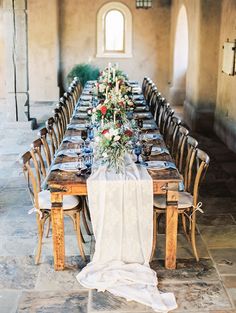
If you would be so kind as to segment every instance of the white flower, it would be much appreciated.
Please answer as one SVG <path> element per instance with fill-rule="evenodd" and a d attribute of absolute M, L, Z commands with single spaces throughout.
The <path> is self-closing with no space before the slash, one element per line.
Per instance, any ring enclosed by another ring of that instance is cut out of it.
<path fill-rule="evenodd" d="M 104 134 L 104 137 L 109 140 L 111 140 L 112 136 L 110 133 L 111 132 L 108 132 Z"/>
<path fill-rule="evenodd" d="M 96 112 L 96 108 L 93 108 L 92 111 L 94 114 Z"/>
<path fill-rule="evenodd" d="M 89 114 L 93 113 L 92 112 L 90 108 L 87 112 Z"/>
<path fill-rule="evenodd" d="M 114 138 L 114 141 L 118 141 L 121 137 L 118 135 L 117 134 Z"/>
<path fill-rule="evenodd" d="M 109 134 L 112 136 L 117 136 L 118 134 L 118 129 L 113 129 L 112 127 L 109 131 Z"/>
<path fill-rule="evenodd" d="M 107 152 L 103 152 L 102 156 L 105 158 L 109 157 L 108 156 Z"/>

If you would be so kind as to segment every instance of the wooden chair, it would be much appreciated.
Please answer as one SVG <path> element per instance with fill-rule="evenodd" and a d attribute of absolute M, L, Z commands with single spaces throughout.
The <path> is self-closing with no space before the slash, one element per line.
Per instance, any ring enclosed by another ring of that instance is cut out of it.
<path fill-rule="evenodd" d="M 72 109 L 74 110 L 75 107 L 77 103 L 77 95 L 75 89 L 75 87 L 73 86 L 71 86 L 68 88 L 68 92 L 72 99 L 72 105 L 73 105 Z"/>
<path fill-rule="evenodd" d="M 176 134 L 177 138 L 177 143 L 176 141 L 177 147 L 176 152 L 174 149 L 174 157 L 173 155 L 171 156 L 175 159 L 175 163 L 178 169 L 181 174 L 183 173 L 183 164 L 184 150 L 186 145 L 187 139 L 189 133 L 188 129 L 182 126 L 181 125 L 178 129 L 178 133 Z"/>
<path fill-rule="evenodd" d="M 78 100 L 82 92 L 82 86 L 78 77 L 74 77 L 73 82 L 72 80 L 71 86 L 75 87 L 76 91 L 77 101 L 78 103 Z"/>
<path fill-rule="evenodd" d="M 51 211 L 50 190 L 41 190 L 41 185 L 42 181 L 45 177 L 46 173 L 46 169 L 44 168 L 44 164 L 43 159 L 38 149 L 32 149 L 31 151 L 27 151 L 21 158 L 23 169 L 34 208 L 36 212 L 36 216 L 38 228 L 38 245 L 36 254 L 35 259 L 35 264 L 38 264 L 40 259 L 42 247 L 42 242 L 44 231 L 45 222 L 51 217 Z M 83 260 L 85 260 L 85 256 L 82 241 L 80 226 L 80 217 L 81 205 L 77 197 L 73 196 L 63 196 L 63 214 L 70 217 L 72 219 L 74 227 L 76 231 L 79 249 Z"/>
<path fill-rule="evenodd" d="M 194 255 L 197 261 L 199 261 L 199 257 L 197 252 L 195 235 L 196 229 L 196 212 L 199 211 L 204 212 L 200 209 L 202 204 L 198 202 L 199 188 L 202 181 L 206 173 L 210 160 L 209 156 L 203 151 L 197 148 L 194 153 L 192 153 L 189 161 L 187 173 L 188 179 L 186 180 L 185 191 L 183 192 L 179 192 L 178 209 L 178 214 L 181 215 L 184 227 L 184 231 L 192 247 Z M 157 236 L 157 220 L 160 214 L 166 213 L 166 195 L 158 195 L 154 197 L 154 202 L 153 225 L 153 245 L 152 249 L 151 260 L 152 260 L 156 248 Z M 194 166 L 196 167 L 194 170 Z"/>
<path fill-rule="evenodd" d="M 55 122 L 56 131 L 57 133 L 58 143 L 60 144 L 63 138 L 65 130 L 64 130 L 63 126 L 63 122 L 61 118 L 61 116 L 58 112 L 57 114 L 54 110 L 55 113 L 53 117 Z"/>
<path fill-rule="evenodd" d="M 58 108 L 59 107 L 61 107 L 64 113 L 65 118 L 66 126 L 70 123 L 70 114 L 68 106 L 66 103 L 66 99 L 65 101 L 64 97 L 61 97 L 59 100 Z"/>
<path fill-rule="evenodd" d="M 58 115 L 60 119 L 60 121 L 62 133 L 63 137 L 66 130 L 67 126 L 65 113 L 63 107 L 59 104 L 57 104 L 57 106 L 54 110 L 55 114 L 59 114 Z"/>
<path fill-rule="evenodd" d="M 148 81 L 151 79 L 145 76 L 142 83 L 142 92 L 144 95 L 146 87 L 148 82 Z"/>
<path fill-rule="evenodd" d="M 165 142 L 171 154 L 171 155 L 175 155 L 174 154 L 173 150 L 175 146 L 176 138 L 178 131 L 179 128 L 181 124 L 181 120 L 177 117 L 175 116 L 171 116 L 170 122 L 168 130 L 166 137 Z"/>
<path fill-rule="evenodd" d="M 170 105 L 165 99 L 166 98 L 162 98 L 161 102 L 159 104 L 160 106 L 158 119 L 157 124 L 160 130 L 161 134 L 163 134 L 164 129 L 164 125 L 166 118 L 166 113 Z"/>
<path fill-rule="evenodd" d="M 46 127 L 45 127 L 40 130 L 39 129 L 38 135 L 40 138 L 41 142 L 42 142 L 46 157 L 47 166 L 50 167 L 51 164 L 54 156 L 51 145 L 50 146 L 49 139 L 49 135 L 48 131 Z"/>
<path fill-rule="evenodd" d="M 65 92 L 63 96 L 65 104 L 67 105 L 69 114 L 69 118 L 71 118 L 73 111 L 74 108 L 73 103 L 73 99 L 72 95 L 68 92 Z"/>
<path fill-rule="evenodd" d="M 59 140 L 58 135 L 56 129 L 56 125 L 55 121 L 53 117 L 50 117 L 46 122 L 46 126 L 50 140 L 51 145 L 52 155 L 54 157 L 59 147 Z"/>
<path fill-rule="evenodd" d="M 168 107 L 165 111 L 163 116 L 163 120 L 162 129 L 160 129 L 160 130 L 163 135 L 164 141 L 166 141 L 166 138 L 167 140 L 170 125 L 172 116 L 174 115 L 174 111 L 169 105 Z"/>

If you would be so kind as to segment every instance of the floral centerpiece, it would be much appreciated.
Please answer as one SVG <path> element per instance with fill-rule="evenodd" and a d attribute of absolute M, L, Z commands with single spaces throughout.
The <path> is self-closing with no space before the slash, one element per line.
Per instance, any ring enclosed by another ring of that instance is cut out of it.
<path fill-rule="evenodd" d="M 100 102 L 97 107 L 93 109 L 93 120 L 97 122 L 101 122 L 103 124 L 112 121 L 115 123 L 116 121 L 120 121 L 122 124 L 127 122 L 126 112 L 128 111 L 132 111 L 134 109 L 134 105 L 133 101 L 129 99 L 130 98 L 126 95 L 122 95 L 121 92 L 116 92 L 113 88 L 113 90 L 107 94 L 105 100 L 100 100 Z"/>
<path fill-rule="evenodd" d="M 114 168 L 116 171 L 116 173 L 122 172 L 124 167 L 124 158 L 126 153 L 130 153 L 132 150 L 132 138 L 134 134 L 132 128 L 129 123 L 121 125 L 119 123 L 115 123 L 111 122 L 112 123 L 108 123 L 103 127 L 101 127 L 97 134 L 96 141 L 97 145 L 96 150 L 96 157 L 101 159 L 103 164 L 107 164 L 108 168 Z"/>

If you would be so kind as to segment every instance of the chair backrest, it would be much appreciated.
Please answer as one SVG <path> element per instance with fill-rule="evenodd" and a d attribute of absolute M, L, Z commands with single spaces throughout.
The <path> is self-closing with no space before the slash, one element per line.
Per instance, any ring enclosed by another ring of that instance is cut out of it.
<path fill-rule="evenodd" d="M 156 119 L 157 110 L 158 110 L 157 106 L 158 104 L 157 100 L 158 92 L 156 87 L 155 87 L 151 96 L 149 103 L 149 109 L 153 116 L 154 120 Z"/>
<path fill-rule="evenodd" d="M 192 168 L 194 158 L 197 151 L 198 141 L 194 138 L 188 135 L 187 137 L 186 144 L 186 148 L 184 152 L 185 154 L 183 157 L 183 161 L 184 177 L 184 181 L 185 189 L 189 191 L 191 179 L 192 173 L 191 166 Z"/>
<path fill-rule="evenodd" d="M 76 106 L 77 102 L 77 96 L 75 87 L 71 85 L 68 89 L 68 92 L 72 98 L 73 102 L 72 100 L 73 110 L 75 106 Z"/>
<path fill-rule="evenodd" d="M 61 115 L 57 113 L 55 113 L 53 117 L 54 118 L 57 135 L 59 145 L 60 144 L 63 138 L 64 132 L 63 127 L 63 123 L 61 117 Z"/>
<path fill-rule="evenodd" d="M 190 165 L 188 171 L 192 173 L 191 174 L 190 176 L 191 178 L 188 182 L 186 187 L 186 191 L 187 191 L 193 195 L 193 198 L 194 206 L 197 206 L 198 202 L 199 189 L 200 185 L 204 178 L 206 174 L 206 172 L 209 166 L 210 160 L 208 154 L 203 151 L 199 149 L 197 149 L 195 154 Z"/>
<path fill-rule="evenodd" d="M 142 83 L 142 90 L 143 94 L 144 94 L 146 87 L 147 84 L 150 79 L 149 78 L 145 76 Z"/>
<path fill-rule="evenodd" d="M 150 101 L 153 95 L 153 94 L 157 89 L 157 88 L 154 83 L 152 83 L 148 91 L 146 101 L 147 104 L 150 105 Z"/>
<path fill-rule="evenodd" d="M 160 105 L 159 114 L 159 116 L 158 125 L 161 133 L 163 134 L 164 128 L 164 126 L 166 118 L 167 111 L 170 105 L 165 99 L 166 98 L 162 98 L 162 100 L 159 105 Z"/>
<path fill-rule="evenodd" d="M 70 114 L 68 106 L 64 97 L 61 97 L 59 100 L 59 105 L 62 109 L 64 113 L 66 122 L 66 127 L 69 124 L 70 120 Z"/>
<path fill-rule="evenodd" d="M 74 77 L 73 82 L 72 80 L 71 87 L 72 85 L 75 89 L 76 91 L 77 99 L 76 98 L 77 102 L 82 91 L 82 86 L 78 77 Z"/>
<path fill-rule="evenodd" d="M 175 157 L 175 162 L 178 169 L 181 174 L 183 171 L 183 162 L 184 150 L 187 139 L 187 137 L 189 133 L 188 129 L 182 126 L 180 126 L 178 130 L 177 137 L 178 137 L 177 142 L 177 149 Z"/>
<path fill-rule="evenodd" d="M 47 149 L 45 149 L 44 145 L 41 139 L 42 138 L 37 138 L 39 139 L 34 140 L 31 145 L 31 149 L 30 152 L 32 152 L 37 155 L 38 158 L 40 162 L 41 166 L 41 171 L 44 177 L 46 176 L 46 167 L 49 168 L 50 164 L 50 160 L 49 158 Z M 46 162 L 46 166 L 45 164 Z"/>
<path fill-rule="evenodd" d="M 55 121 L 53 117 L 50 117 L 46 122 L 46 127 L 48 131 L 49 136 L 51 144 L 53 156 L 54 156 L 59 146 L 59 142 L 58 135 L 56 131 L 56 125 Z"/>
<path fill-rule="evenodd" d="M 147 96 L 151 87 L 152 83 L 153 83 L 151 79 L 148 80 L 143 93 L 144 95 L 145 101 L 147 98 Z"/>
<path fill-rule="evenodd" d="M 44 149 L 45 153 L 46 157 L 47 155 L 47 160 L 48 166 L 50 166 L 52 162 L 53 156 L 54 156 L 51 144 L 51 142 L 49 143 L 50 138 L 49 135 L 48 131 L 46 127 L 45 127 L 40 130 L 39 129 L 38 135 L 40 138 L 43 144 Z"/>
<path fill-rule="evenodd" d="M 178 129 L 181 123 L 181 120 L 177 117 L 173 115 L 170 119 L 170 122 L 167 134 L 165 141 L 168 148 L 172 156 L 173 154 L 174 156 L 174 152 L 173 152 L 175 145 Z"/>
<path fill-rule="evenodd" d="M 152 81 L 153 80 L 150 80 L 147 85 L 147 87 L 146 87 L 144 96 L 147 103 L 149 104 L 150 97 L 151 95 L 152 89 L 154 85 Z"/>
<path fill-rule="evenodd" d="M 54 110 L 55 114 L 58 114 L 60 118 L 61 124 L 62 135 L 64 135 L 65 132 L 67 127 L 66 117 L 63 107 L 60 103 L 58 103 L 56 108 Z"/>
<path fill-rule="evenodd" d="M 37 209 L 39 209 L 38 194 L 41 190 L 41 185 L 45 177 L 42 173 L 43 163 L 41 159 L 40 161 L 39 154 L 34 152 L 33 149 L 30 151 L 28 151 L 21 156 L 20 160 L 22 164 L 23 172 L 27 181 L 28 189 L 29 190 L 32 202 L 36 208 Z"/>
<path fill-rule="evenodd" d="M 69 92 L 65 92 L 63 96 L 65 104 L 67 105 L 69 115 L 69 119 L 72 115 L 73 111 L 73 98 Z"/>
<path fill-rule="evenodd" d="M 159 131 L 161 131 L 163 135 L 164 141 L 166 141 L 166 139 L 168 136 L 169 129 L 172 116 L 174 115 L 174 111 L 169 105 L 168 107 L 165 111 L 164 113 L 162 129 Z"/>

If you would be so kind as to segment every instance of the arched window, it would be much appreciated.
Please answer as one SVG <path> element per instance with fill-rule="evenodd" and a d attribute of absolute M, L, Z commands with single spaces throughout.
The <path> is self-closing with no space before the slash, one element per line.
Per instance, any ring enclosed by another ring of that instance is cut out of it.
<path fill-rule="evenodd" d="M 106 57 L 127 58 L 132 57 L 132 16 L 127 6 L 119 2 L 109 2 L 100 8 L 97 17 L 97 57 Z"/>
<path fill-rule="evenodd" d="M 122 13 L 120 11 L 116 10 L 111 10 L 106 14 L 105 19 L 105 51 L 116 52 L 123 52 L 124 50 L 124 36 L 125 38 L 124 29 L 124 17 Z"/>

